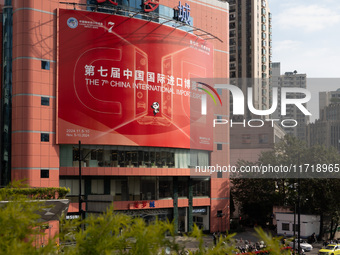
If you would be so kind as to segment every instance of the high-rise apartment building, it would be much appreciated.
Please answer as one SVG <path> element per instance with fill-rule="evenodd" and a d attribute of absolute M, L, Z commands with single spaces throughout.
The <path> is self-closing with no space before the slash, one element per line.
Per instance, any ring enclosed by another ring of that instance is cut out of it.
<path fill-rule="evenodd" d="M 242 89 L 245 94 L 247 87 L 253 87 L 253 93 L 254 107 L 260 110 L 270 108 L 270 85 L 267 80 L 270 76 L 271 48 L 271 15 L 267 0 L 229 0 L 230 8 L 230 33 L 230 78 L 253 78 L 256 80 L 247 79 L 242 81 L 238 80 L 238 84 Z"/>
<path fill-rule="evenodd" d="M 333 147 L 340 151 L 340 89 L 335 91 L 319 92 L 319 119 L 312 123 L 307 126 L 307 143 L 310 147 L 318 144 L 327 147 Z"/>
<path fill-rule="evenodd" d="M 289 119 L 294 121 L 287 122 L 287 126 L 295 126 L 293 127 L 283 127 L 284 131 L 288 134 L 292 135 L 302 140 L 306 140 L 306 127 L 309 122 L 309 116 L 306 116 L 296 105 L 292 104 L 288 104 L 286 108 L 286 115 L 281 115 L 281 88 L 285 87 L 288 88 L 302 88 L 306 89 L 307 83 L 306 74 L 298 74 L 297 71 L 291 72 L 286 72 L 282 75 L 280 75 L 280 63 L 272 63 L 272 69 L 271 86 L 278 89 L 278 106 L 275 112 L 270 116 L 274 119 L 280 119 L 280 121 L 284 120 Z M 288 93 L 286 97 L 293 98 L 303 98 L 305 95 L 301 93 Z M 306 106 L 305 102 L 302 106 Z"/>
<path fill-rule="evenodd" d="M 320 119 L 324 119 L 322 115 L 323 114 L 324 114 L 325 107 L 329 106 L 330 104 L 339 103 L 340 103 L 340 89 L 335 90 L 337 91 L 333 91 L 319 92 L 319 117 Z"/>

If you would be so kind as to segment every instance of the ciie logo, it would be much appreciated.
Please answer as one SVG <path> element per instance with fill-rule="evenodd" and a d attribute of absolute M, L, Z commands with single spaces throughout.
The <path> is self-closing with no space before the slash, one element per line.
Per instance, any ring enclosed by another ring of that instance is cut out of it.
<path fill-rule="evenodd" d="M 281 90 L 281 115 L 286 116 L 287 105 L 294 105 L 301 110 L 304 115 L 308 116 L 313 115 L 302 105 L 308 102 L 311 98 L 311 94 L 308 90 L 301 88 L 286 88 L 282 87 Z M 230 91 L 233 98 L 233 115 L 245 115 L 245 98 L 243 93 L 241 89 L 235 85 L 225 84 L 215 84 L 214 88 L 209 85 L 201 82 L 196 82 L 211 89 L 218 97 L 222 106 L 221 100 L 215 89 L 225 89 Z M 250 86 L 247 90 L 247 104 L 249 111 L 255 115 L 260 116 L 268 116 L 273 113 L 277 109 L 278 103 L 278 88 L 272 88 L 273 100 L 272 105 L 270 109 L 262 110 L 255 109 L 253 103 L 253 92 Z M 232 120 L 222 119 L 213 119 L 213 128 L 217 125 L 230 124 L 231 128 L 234 125 L 240 125 L 246 126 L 246 120 L 243 120 L 243 122 L 233 122 Z M 264 121 L 268 121 L 272 122 L 272 127 L 275 121 L 279 121 L 279 119 L 251 119 L 247 121 L 248 126 L 253 127 L 261 127 L 264 125 Z M 285 119 L 280 122 L 283 127 L 296 127 L 298 123 L 295 119 Z M 201 114 L 206 116 L 207 112 L 207 100 L 206 95 L 202 95 L 201 100 Z M 302 98 L 288 98 L 287 93 L 300 93 L 306 96 Z M 216 102 L 211 93 L 205 89 L 198 87 L 197 88 L 204 91 L 211 96 L 216 104 Z M 256 125 L 252 123 L 260 123 Z"/>
<path fill-rule="evenodd" d="M 78 26 L 78 22 L 76 18 L 72 17 L 70 17 L 67 21 L 67 25 L 71 28 L 73 29 L 77 27 Z"/>

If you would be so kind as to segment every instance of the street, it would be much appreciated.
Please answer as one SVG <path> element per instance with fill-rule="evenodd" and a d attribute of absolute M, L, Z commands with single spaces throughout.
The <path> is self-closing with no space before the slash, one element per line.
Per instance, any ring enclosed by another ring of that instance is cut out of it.
<path fill-rule="evenodd" d="M 249 244 L 254 244 L 257 242 L 261 241 L 256 235 L 255 231 L 251 229 L 247 230 L 247 231 L 239 233 L 234 236 L 234 239 L 237 241 L 236 246 L 240 246 L 242 245 L 244 246 L 246 242 L 249 242 Z M 177 242 L 181 244 L 182 243 L 188 249 L 193 250 L 197 249 L 198 245 L 198 242 L 194 239 L 189 238 L 189 242 L 187 237 L 178 236 L 180 237 L 177 237 Z M 306 255 L 314 255 L 318 254 L 318 252 L 322 247 L 322 242 L 318 242 L 320 243 L 316 243 L 312 244 L 313 248 L 313 250 L 309 252 L 305 252 Z M 204 243 L 205 247 L 211 247 L 213 244 L 213 239 L 212 235 L 207 235 L 203 237 Z"/>

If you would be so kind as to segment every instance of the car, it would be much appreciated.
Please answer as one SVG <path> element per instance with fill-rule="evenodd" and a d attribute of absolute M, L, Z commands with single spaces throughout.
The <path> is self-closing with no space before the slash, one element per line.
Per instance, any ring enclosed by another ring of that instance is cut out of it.
<path fill-rule="evenodd" d="M 330 244 L 326 246 L 326 247 L 319 250 L 318 255 L 340 255 L 340 244 Z"/>
<path fill-rule="evenodd" d="M 313 248 L 313 246 L 302 239 L 300 239 L 300 246 L 304 251 L 308 251 L 307 252 L 312 250 Z M 295 247 L 297 250 L 298 244 L 298 239 L 295 239 L 295 240 L 291 242 L 289 244 L 290 247 L 294 247 L 294 242 L 295 241 Z"/>

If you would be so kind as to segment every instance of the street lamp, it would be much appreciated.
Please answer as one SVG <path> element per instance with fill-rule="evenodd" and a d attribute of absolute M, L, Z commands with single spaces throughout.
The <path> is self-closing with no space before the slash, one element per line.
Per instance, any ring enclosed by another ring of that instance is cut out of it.
<path fill-rule="evenodd" d="M 298 254 L 300 254 L 300 250 L 301 248 L 300 244 L 301 232 L 301 205 L 300 188 L 300 178 L 298 179 L 297 188 L 297 200 L 298 206 L 297 204 L 298 210 L 298 244 Z M 295 224 L 295 220 L 296 208 L 296 204 L 295 202 L 294 215 L 294 226 Z M 309 199 L 307 198 L 306 198 L 302 201 L 305 202 Z M 294 236 L 295 234 L 295 225 L 294 227 Z M 294 241 L 294 245 L 293 249 L 295 249 L 295 243 Z"/>
<path fill-rule="evenodd" d="M 301 217 L 300 208 L 300 178 L 298 178 L 297 194 L 298 196 L 298 254 L 300 255 L 300 229 L 301 231 L 300 226 L 301 222 L 300 215 Z"/>
<path fill-rule="evenodd" d="M 295 239 L 296 229 L 296 200 L 294 203 L 294 224 L 293 235 L 294 239 L 293 246 L 293 250 L 295 253 L 295 243 L 296 237 Z"/>
<path fill-rule="evenodd" d="M 299 255 L 300 242 L 299 244 L 300 234 L 300 209 L 299 200 L 300 202 L 299 190 L 298 185 L 299 187 L 299 180 L 298 178 L 298 183 L 295 183 L 289 186 L 290 188 L 294 188 L 294 194 L 297 190 L 297 197 L 298 197 L 297 201 L 295 197 L 294 202 L 294 217 L 293 234 L 293 238 L 294 236 L 293 243 L 293 250 L 295 254 L 296 244 L 296 221 L 297 203 L 298 203 L 298 239 L 298 253 Z"/>

